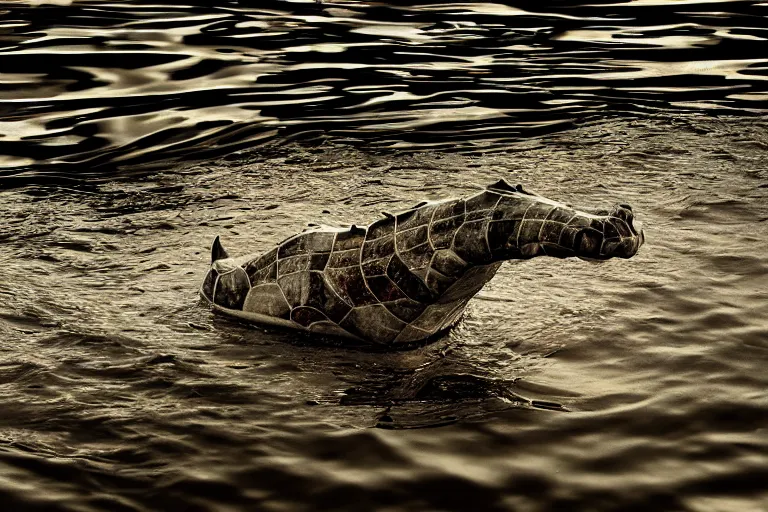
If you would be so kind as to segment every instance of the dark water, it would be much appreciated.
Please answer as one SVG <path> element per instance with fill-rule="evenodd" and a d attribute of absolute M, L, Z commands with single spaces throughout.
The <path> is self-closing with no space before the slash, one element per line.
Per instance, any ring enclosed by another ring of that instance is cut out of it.
<path fill-rule="evenodd" d="M 177 6 L 146 2 L 74 2 L 70 5 L 0 5 L 0 510 L 263 510 L 768 511 L 768 88 L 768 7 L 764 2 L 642 1 L 623 3 L 519 2 L 513 4 L 238 2 Z M 505 265 L 447 337 L 421 349 L 393 353 L 339 347 L 294 333 L 266 330 L 215 316 L 197 301 L 197 290 L 208 263 L 208 244 L 218 233 L 233 254 L 260 251 L 311 222 L 362 223 L 421 200 L 466 194 L 502 177 L 555 199 L 590 208 L 628 201 L 645 225 L 647 243 L 634 259 L 599 264 L 542 258 Z"/>
<path fill-rule="evenodd" d="M 240 1 L 186 2 L 180 5 L 146 1 L 103 2 L 86 0 L 31 7 L 27 2 L 0 3 L 0 129 L 0 178 L 54 176 L 62 180 L 111 176 L 115 166 L 136 174 L 138 169 L 211 156 L 286 138 L 354 143 L 366 148 L 490 150 L 520 139 L 570 128 L 591 119 L 689 112 L 719 115 L 765 114 L 768 103 L 768 9 L 762 1 L 639 0 L 635 1 L 472 3 L 342 2 L 317 5 L 311 1 Z"/>

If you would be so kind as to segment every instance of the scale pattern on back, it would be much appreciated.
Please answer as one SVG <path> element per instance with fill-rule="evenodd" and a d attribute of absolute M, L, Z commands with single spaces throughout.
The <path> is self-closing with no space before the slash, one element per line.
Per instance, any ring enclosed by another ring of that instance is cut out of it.
<path fill-rule="evenodd" d="M 388 214 L 367 227 L 315 228 L 289 238 L 268 252 L 239 266 L 228 256 L 216 238 L 212 251 L 212 266 L 201 288 L 202 295 L 226 312 L 256 321 L 385 343 L 422 341 L 456 323 L 469 300 L 491 279 L 505 259 L 526 259 L 541 255 L 601 259 L 634 256 L 644 239 L 641 230 L 634 227 L 631 207 L 622 204 L 599 214 L 586 213 L 511 186 L 503 180 L 466 199 L 422 203 L 396 215 Z"/>
<path fill-rule="evenodd" d="M 422 339 L 450 326 L 460 315 L 471 295 L 458 294 L 449 301 L 441 300 L 446 291 L 462 277 L 471 264 L 468 260 L 477 238 L 477 230 L 485 231 L 501 195 L 486 191 L 466 201 L 462 199 L 439 203 L 422 203 L 407 211 L 394 215 L 389 214 L 367 227 L 352 227 L 346 230 L 320 229 L 305 232 L 285 240 L 277 248 L 243 265 L 252 286 L 242 310 L 292 321 L 312 331 L 340 334 L 339 328 L 359 338 L 402 342 Z"/>

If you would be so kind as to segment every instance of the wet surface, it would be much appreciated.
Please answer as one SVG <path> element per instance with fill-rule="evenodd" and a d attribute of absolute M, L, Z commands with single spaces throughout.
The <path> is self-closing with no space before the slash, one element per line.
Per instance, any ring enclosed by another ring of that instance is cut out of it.
<path fill-rule="evenodd" d="M 126 173 L 212 156 L 265 142 L 289 139 L 345 141 L 369 148 L 488 150 L 528 137 L 571 128 L 590 119 L 691 111 L 713 114 L 760 114 L 766 112 L 768 56 L 768 7 L 758 1 L 592 2 L 516 2 L 514 6 L 489 3 L 395 3 L 247 1 L 186 2 L 184 6 L 140 1 L 106 3 L 86 0 L 64 5 L 0 4 L 0 129 L 0 178 L 94 179 L 111 175 L 116 166 Z"/>
<path fill-rule="evenodd" d="M 626 510 L 762 511 L 768 499 L 768 373 L 768 125 L 763 117 L 765 5 L 749 2 L 641 2 L 596 6 L 528 4 L 332 4 L 278 2 L 177 8 L 157 4 L 84 2 L 31 9 L 3 3 L 1 69 L 3 171 L 0 201 L 0 503 L 9 510 Z M 500 177 L 551 198 L 589 209 L 629 203 L 645 226 L 646 243 L 635 258 L 598 263 L 548 258 L 505 264 L 447 336 L 419 349 L 389 352 L 240 323 L 212 313 L 197 297 L 216 234 L 232 254 L 259 253 L 310 223 L 363 224 L 423 200 L 465 196 Z M 323 45 L 360 46 L 335 53 Z"/>
<path fill-rule="evenodd" d="M 766 353 L 768 205 L 767 124 L 751 119 L 727 122 L 695 119 L 605 123 L 540 141 L 539 148 L 486 156 L 424 154 L 377 157 L 354 149 L 285 147 L 285 156 L 256 153 L 238 163 L 218 161 L 127 183 L 97 185 L 87 189 L 24 187 L 2 193 L 5 228 L 0 269 L 3 351 L 0 432 L 3 496 L 6 503 L 87 509 L 254 506 L 261 510 L 335 508 L 538 510 L 573 509 L 759 510 L 766 497 Z M 416 199 L 458 196 L 500 174 L 551 197 L 587 206 L 630 202 L 645 225 L 647 242 L 635 258 L 598 264 L 545 257 L 506 265 L 470 305 L 461 323 L 435 344 L 391 354 L 364 347 L 345 348 L 294 333 L 249 326 L 215 315 L 198 302 L 197 291 L 208 265 L 208 243 L 218 233 L 230 249 L 263 250 L 308 222 L 375 218 L 379 210 L 409 207 Z"/>

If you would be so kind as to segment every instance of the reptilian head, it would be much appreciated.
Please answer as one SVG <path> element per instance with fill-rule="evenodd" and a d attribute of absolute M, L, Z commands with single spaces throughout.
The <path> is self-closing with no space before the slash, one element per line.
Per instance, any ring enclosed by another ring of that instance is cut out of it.
<path fill-rule="evenodd" d="M 609 210 L 588 213 L 525 191 L 521 186 L 511 186 L 503 180 L 489 187 L 490 191 L 502 193 L 488 227 L 488 241 L 494 260 L 523 259 L 544 255 L 562 258 L 574 256 L 589 260 L 606 260 L 614 257 L 629 258 L 636 254 L 639 248 L 645 241 L 640 223 L 635 222 L 632 208 L 625 204 L 619 204 Z"/>

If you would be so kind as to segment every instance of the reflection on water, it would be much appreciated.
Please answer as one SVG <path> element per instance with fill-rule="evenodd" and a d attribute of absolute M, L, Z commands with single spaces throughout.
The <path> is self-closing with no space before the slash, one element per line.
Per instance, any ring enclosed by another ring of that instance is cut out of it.
<path fill-rule="evenodd" d="M 0 12 L 0 155 L 0 177 L 46 175 L 61 180 L 117 167 L 137 171 L 137 165 L 159 165 L 230 152 L 264 142 L 296 137 L 402 149 L 435 148 L 470 150 L 498 149 L 526 137 L 568 128 L 592 116 L 633 116 L 674 111 L 702 111 L 721 114 L 764 114 L 768 47 L 765 3 L 754 1 L 619 2 L 411 3 L 244 1 L 219 1 L 180 5 L 138 1 L 104 2 L 85 0 L 68 5 L 5 3 Z"/>

